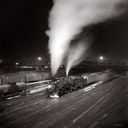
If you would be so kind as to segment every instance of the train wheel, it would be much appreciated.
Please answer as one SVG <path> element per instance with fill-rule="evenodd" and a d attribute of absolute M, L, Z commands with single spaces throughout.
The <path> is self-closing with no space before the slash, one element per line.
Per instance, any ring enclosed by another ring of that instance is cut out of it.
<path fill-rule="evenodd" d="M 80 85 L 79 87 L 76 88 L 80 89 Z"/>
<path fill-rule="evenodd" d="M 74 90 L 70 89 L 70 93 L 71 92 Z"/>
<path fill-rule="evenodd" d="M 49 96 L 48 92 L 46 90 L 44 93 L 45 98 L 48 98 Z"/>
<path fill-rule="evenodd" d="M 50 96 L 51 95 L 47 95 L 46 98 L 49 98 Z"/>
<path fill-rule="evenodd" d="M 64 94 L 64 90 L 63 89 L 60 91 L 62 96 Z"/>
<path fill-rule="evenodd" d="M 46 99 L 49 99 L 51 94 L 47 93 L 49 94 L 45 94 Z"/>
<path fill-rule="evenodd" d="M 3 101 L 7 100 L 6 96 L 3 94 L 2 93 L 1 98 L 0 100 Z"/>
<path fill-rule="evenodd" d="M 69 93 L 68 92 L 66 88 L 65 90 L 65 94 Z"/>
<path fill-rule="evenodd" d="M 83 86 L 80 86 L 80 88 L 83 88 Z"/>
<path fill-rule="evenodd" d="M 76 91 L 77 89 L 77 87 L 73 87 L 75 88 L 72 90 Z"/>
<path fill-rule="evenodd" d="M 68 93 L 70 93 L 70 89 L 68 87 L 67 92 Z"/>
<path fill-rule="evenodd" d="M 59 90 L 58 94 L 59 98 L 61 96 L 61 92 Z"/>
<path fill-rule="evenodd" d="M 25 96 L 26 94 L 26 90 L 23 90 L 20 94 L 21 96 Z"/>

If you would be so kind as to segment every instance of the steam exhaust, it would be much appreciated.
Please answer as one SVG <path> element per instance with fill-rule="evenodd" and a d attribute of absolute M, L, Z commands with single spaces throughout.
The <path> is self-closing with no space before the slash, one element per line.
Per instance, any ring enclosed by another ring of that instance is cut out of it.
<path fill-rule="evenodd" d="M 74 47 L 70 47 L 71 40 L 73 40 L 74 39 L 76 35 L 80 34 L 82 32 L 83 28 L 89 25 L 96 24 L 112 18 L 118 17 L 125 11 L 126 11 L 128 1 L 126 0 L 53 0 L 54 5 L 53 6 L 49 14 L 49 18 L 48 20 L 49 26 L 49 30 L 46 31 L 47 36 L 48 34 L 49 40 L 49 47 L 48 45 L 50 56 L 51 54 L 51 61 L 52 75 L 55 76 L 59 66 L 64 63 L 68 64 L 67 65 L 67 70 L 66 68 L 67 76 L 69 71 L 69 70 L 80 61 L 83 59 L 83 55 L 84 55 L 88 47 L 85 47 L 91 42 L 84 42 L 84 44 L 80 42 L 76 45 L 74 43 Z M 67 60 L 64 60 L 66 56 Z"/>

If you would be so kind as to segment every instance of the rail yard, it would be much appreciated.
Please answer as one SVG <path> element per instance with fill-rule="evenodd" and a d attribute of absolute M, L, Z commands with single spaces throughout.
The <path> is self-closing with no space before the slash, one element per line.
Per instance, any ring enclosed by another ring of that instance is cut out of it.
<path fill-rule="evenodd" d="M 93 83 L 85 87 L 62 96 L 59 98 L 52 99 L 50 98 L 46 98 L 45 94 L 45 90 L 47 86 L 46 84 L 39 82 L 32 85 L 28 85 L 30 88 L 30 92 L 25 96 L 18 96 L 9 98 L 5 101 L 1 102 L 1 104 L 5 111 L 0 112 L 0 127 L 3 128 L 40 128 L 94 128 L 106 128 L 127 127 L 128 114 L 127 111 L 127 102 L 128 96 L 127 92 L 128 80 L 126 75 L 114 75 L 117 76 L 110 80 L 109 76 L 104 75 L 104 80 Z"/>
<path fill-rule="evenodd" d="M 1 17 L 0 54 L 0 128 L 128 128 L 128 51 L 127 46 L 128 38 L 126 30 L 128 29 L 127 11 L 128 0 L 52 0 L 32 1 L 2 0 L 1 5 Z"/>

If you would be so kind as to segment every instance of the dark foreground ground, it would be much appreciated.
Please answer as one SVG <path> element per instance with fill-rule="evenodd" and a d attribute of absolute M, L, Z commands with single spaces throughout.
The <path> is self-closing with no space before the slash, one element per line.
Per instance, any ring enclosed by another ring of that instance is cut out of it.
<path fill-rule="evenodd" d="M 100 81 L 98 85 L 94 84 L 90 85 L 89 86 L 63 96 L 58 99 L 46 99 L 44 94 L 44 90 L 22 97 L 18 97 L 10 99 L 7 100 L 1 103 L 2 107 L 4 107 L 4 111 L 0 112 L 0 127 L 3 128 L 127 128 L 128 126 L 127 122 L 128 120 L 128 103 L 127 105 L 128 99 L 128 78 L 125 76 L 120 76 L 106 83 L 101 83 Z"/>

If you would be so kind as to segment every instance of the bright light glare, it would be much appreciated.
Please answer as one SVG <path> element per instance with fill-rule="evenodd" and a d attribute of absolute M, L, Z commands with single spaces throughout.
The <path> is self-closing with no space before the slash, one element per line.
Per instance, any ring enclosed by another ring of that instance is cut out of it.
<path fill-rule="evenodd" d="M 87 76 L 83 76 L 83 79 L 88 79 L 88 77 Z"/>
<path fill-rule="evenodd" d="M 16 65 L 20 64 L 18 63 L 17 61 Z"/>
<path fill-rule="evenodd" d="M 49 85 L 48 84 L 48 88 L 51 88 L 53 86 Z"/>
<path fill-rule="evenodd" d="M 102 60 L 103 58 L 101 55 L 100 59 Z"/>
<path fill-rule="evenodd" d="M 38 57 L 38 60 L 41 60 L 41 57 Z"/>
<path fill-rule="evenodd" d="M 58 98 L 60 97 L 56 94 L 52 95 L 49 96 L 52 98 Z"/>

